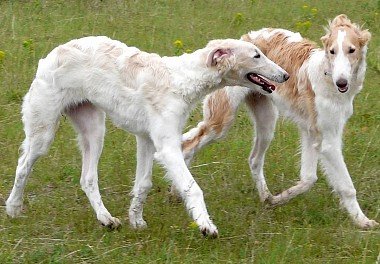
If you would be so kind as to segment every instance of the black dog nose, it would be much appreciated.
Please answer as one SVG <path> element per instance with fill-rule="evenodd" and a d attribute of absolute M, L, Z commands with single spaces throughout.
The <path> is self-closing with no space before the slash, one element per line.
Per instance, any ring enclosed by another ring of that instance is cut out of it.
<path fill-rule="evenodd" d="M 286 82 L 290 77 L 291 76 L 287 73 L 285 73 L 283 77 Z"/>
<path fill-rule="evenodd" d="M 340 88 L 344 88 L 348 85 L 348 81 L 345 79 L 339 79 L 336 81 L 336 85 Z"/>

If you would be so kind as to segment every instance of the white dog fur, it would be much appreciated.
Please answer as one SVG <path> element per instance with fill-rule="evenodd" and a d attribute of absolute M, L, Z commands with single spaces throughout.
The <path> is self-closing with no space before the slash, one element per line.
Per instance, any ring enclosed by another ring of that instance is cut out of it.
<path fill-rule="evenodd" d="M 169 178 L 182 197 L 189 213 L 204 235 L 217 236 L 218 232 L 207 211 L 202 191 L 191 175 L 184 161 L 181 146 L 182 129 L 190 111 L 198 99 L 218 88 L 228 85 L 244 86 L 261 92 L 260 88 L 249 81 L 247 74 L 252 72 L 277 82 L 284 82 L 288 77 L 286 72 L 267 58 L 251 43 L 233 39 L 211 41 L 205 48 L 177 57 L 161 57 L 156 54 L 150 54 L 106 37 L 87 37 L 71 41 L 54 49 L 45 59 L 40 60 L 35 78 L 24 100 L 22 108 L 22 118 L 26 137 L 22 145 L 23 152 L 18 162 L 14 186 L 6 203 L 7 214 L 13 217 L 21 214 L 24 188 L 34 162 L 42 155 L 46 153 L 53 139 L 60 116 L 65 113 L 71 120 L 79 136 L 79 145 L 82 152 L 82 170 L 80 182 L 96 214 L 97 218 L 103 225 L 113 228 L 120 226 L 120 221 L 109 213 L 102 201 L 98 186 L 97 164 L 102 150 L 105 130 L 105 114 L 109 116 L 114 124 L 136 135 L 137 141 L 137 163 L 135 184 L 132 192 L 133 196 L 129 212 L 129 222 L 135 228 L 145 227 L 146 223 L 143 218 L 143 204 L 152 185 L 151 179 L 153 158 L 165 167 Z"/>
<path fill-rule="evenodd" d="M 329 25 L 326 35 L 321 38 L 324 48 L 320 49 L 313 43 L 301 37 L 299 33 L 295 33 L 282 29 L 264 29 L 251 32 L 241 38 L 258 46 L 269 58 L 289 72 L 291 78 L 285 83 L 279 85 L 271 96 L 262 96 L 244 88 L 228 87 L 208 95 L 204 102 L 204 120 L 183 136 L 183 148 L 187 164 L 197 151 L 214 140 L 224 137 L 232 124 L 239 104 L 245 100 L 255 126 L 256 135 L 254 141 L 255 143 L 249 158 L 249 164 L 261 201 L 274 205 L 283 204 L 296 196 L 309 190 L 317 180 L 317 166 L 319 158 L 330 184 L 339 196 L 343 207 L 347 210 L 354 223 L 361 228 L 371 228 L 378 225 L 376 221 L 368 219 L 362 211 L 356 197 L 356 191 L 346 166 L 342 152 L 342 135 L 345 124 L 353 112 L 353 99 L 362 89 L 365 75 L 367 46 L 371 36 L 368 31 L 353 23 L 344 15 L 338 15 Z M 263 170 L 265 154 L 273 137 L 278 111 L 295 122 L 298 126 L 301 134 L 301 163 L 300 180 L 297 184 L 275 196 L 270 193 L 266 183 Z"/>

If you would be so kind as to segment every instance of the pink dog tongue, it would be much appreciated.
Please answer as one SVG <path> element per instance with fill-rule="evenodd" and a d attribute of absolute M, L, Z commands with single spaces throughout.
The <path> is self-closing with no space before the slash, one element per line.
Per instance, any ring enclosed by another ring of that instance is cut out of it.
<path fill-rule="evenodd" d="M 265 90 L 270 93 L 274 91 L 276 87 L 265 79 L 259 75 L 255 73 L 251 73 L 247 75 L 247 78 L 252 82 L 260 86 Z"/>
<path fill-rule="evenodd" d="M 256 75 L 252 78 L 259 83 L 260 83 L 264 86 L 272 90 L 273 91 L 275 90 L 275 86 L 264 79 L 257 75 Z"/>

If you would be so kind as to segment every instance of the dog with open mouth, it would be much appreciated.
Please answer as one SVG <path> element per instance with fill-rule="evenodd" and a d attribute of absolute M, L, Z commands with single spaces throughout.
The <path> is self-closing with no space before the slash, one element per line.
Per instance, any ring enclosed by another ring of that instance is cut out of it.
<path fill-rule="evenodd" d="M 300 34 L 283 29 L 273 29 L 267 28 L 250 32 L 241 38 L 259 47 L 266 56 L 285 69 L 291 76 L 286 83 L 277 85 L 276 90 L 269 96 L 263 96 L 245 88 L 227 87 L 211 94 L 205 99 L 203 107 L 204 119 L 197 126 L 183 135 L 183 147 L 184 155 L 188 164 L 196 152 L 209 143 L 226 135 L 234 120 L 239 104 L 245 101 L 255 127 L 254 145 L 249 158 L 249 165 L 261 201 L 273 206 L 285 203 L 296 196 L 309 190 L 317 180 L 317 164 L 321 162 L 329 182 L 335 192 L 339 195 L 341 203 L 355 224 L 363 229 L 375 227 L 379 223 L 368 218 L 363 212 L 356 198 L 356 191 L 345 163 L 342 151 L 342 137 L 345 124 L 353 112 L 353 100 L 362 89 L 365 76 L 367 45 L 371 37 L 370 32 L 351 22 L 346 15 L 339 15 L 331 21 L 326 29 L 326 33 L 321 39 L 324 48 L 319 48 L 315 43 L 303 38 Z M 264 157 L 274 134 L 278 113 L 294 121 L 298 126 L 301 133 L 301 161 L 300 180 L 293 186 L 276 195 L 272 195 L 267 186 L 264 174 Z M 258 83 L 265 91 L 270 92 L 270 86 L 266 87 L 265 82 L 250 75 L 251 82 Z"/>
<path fill-rule="evenodd" d="M 274 85 L 266 80 L 266 79 L 259 75 L 254 73 L 250 73 L 252 74 L 248 74 L 247 77 L 250 81 L 256 84 L 261 87 L 262 87 L 263 90 L 269 93 L 272 93 L 275 89 L 275 85 Z M 286 79 L 288 79 L 287 77 Z"/>
<path fill-rule="evenodd" d="M 156 54 L 148 53 L 106 37 L 97 36 L 76 39 L 55 48 L 45 58 L 40 60 L 35 78 L 29 91 L 24 98 L 22 108 L 25 137 L 17 167 L 14 185 L 6 204 L 7 215 L 15 217 L 22 213 L 23 194 L 27 179 L 35 162 L 47 152 L 53 140 L 61 115 L 68 116 L 78 134 L 79 144 L 82 154 L 82 172 L 80 182 L 82 189 L 86 194 L 100 223 L 112 229 L 119 227 L 121 223 L 119 219 L 111 215 L 103 203 L 98 186 L 98 163 L 102 151 L 105 131 L 105 116 L 108 115 L 114 124 L 136 135 L 137 143 L 137 164 L 131 204 L 129 211 L 129 223 L 134 228 L 143 228 L 147 226 L 143 216 L 143 206 L 152 184 L 152 170 L 153 160 L 157 161 L 167 170 L 169 179 L 183 198 L 186 209 L 203 234 L 215 238 L 219 233 L 209 215 L 203 197 L 203 192 L 192 176 L 185 163 L 181 146 L 181 138 L 183 127 L 190 112 L 200 98 L 220 88 L 230 85 L 237 87 L 243 86 L 265 94 L 272 92 L 274 86 L 263 78 L 282 83 L 290 77 L 282 68 L 267 58 L 255 45 L 241 40 L 227 39 L 210 41 L 207 46 L 191 53 L 173 57 L 162 57 Z"/>

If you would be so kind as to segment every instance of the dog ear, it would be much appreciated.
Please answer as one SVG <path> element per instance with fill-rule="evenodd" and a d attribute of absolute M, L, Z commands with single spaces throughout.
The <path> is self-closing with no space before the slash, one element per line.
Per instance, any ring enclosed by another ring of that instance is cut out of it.
<path fill-rule="evenodd" d="M 371 34 L 368 30 L 364 30 L 360 32 L 359 43 L 360 41 L 360 45 L 361 47 L 365 46 L 370 40 L 371 38 Z"/>
<path fill-rule="evenodd" d="M 232 51 L 229 49 L 221 48 L 217 48 L 213 50 L 208 54 L 206 65 L 207 63 L 207 67 L 216 66 L 222 59 L 230 57 L 232 55 Z"/>
<path fill-rule="evenodd" d="M 324 47 L 326 48 L 328 40 L 330 36 L 330 33 L 328 33 L 319 39 L 321 40 L 321 41 Z"/>

